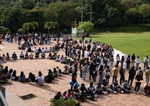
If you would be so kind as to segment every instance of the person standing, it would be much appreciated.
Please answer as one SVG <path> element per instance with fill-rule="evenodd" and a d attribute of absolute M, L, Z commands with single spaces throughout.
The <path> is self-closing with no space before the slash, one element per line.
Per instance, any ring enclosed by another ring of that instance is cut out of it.
<path fill-rule="evenodd" d="M 125 78 L 125 71 L 123 67 L 121 65 L 120 70 L 120 84 L 121 86 L 123 82 L 124 84 Z"/>
<path fill-rule="evenodd" d="M 113 83 L 117 80 L 118 72 L 118 66 L 116 64 L 115 66 L 112 70 L 112 83 Z"/>
<path fill-rule="evenodd" d="M 124 60 L 125 60 L 124 56 L 122 56 L 121 61 L 121 67 L 123 67 Z"/>
<path fill-rule="evenodd" d="M 136 70 L 140 69 L 139 68 L 139 65 L 141 61 L 138 55 L 137 58 L 135 60 L 136 66 Z"/>
<path fill-rule="evenodd" d="M 140 93 L 138 92 L 142 81 L 143 79 L 142 74 L 139 72 L 138 72 L 135 78 L 136 80 L 134 91 L 134 93 L 138 93 L 136 94 Z"/>
<path fill-rule="evenodd" d="M 135 59 L 135 55 L 134 53 L 131 57 L 131 66 L 134 66 Z"/>
<path fill-rule="evenodd" d="M 145 73 L 146 80 L 146 84 L 148 84 L 150 81 L 150 68 L 148 68 Z"/>
<path fill-rule="evenodd" d="M 106 71 L 106 76 L 105 76 L 107 84 L 109 84 L 109 80 L 111 75 L 111 72 L 109 66 L 107 66 Z"/>
<path fill-rule="evenodd" d="M 116 65 L 118 66 L 120 61 L 120 57 L 118 53 L 116 57 Z"/>
<path fill-rule="evenodd" d="M 126 69 L 130 69 L 130 55 L 128 55 L 126 63 L 127 67 L 126 65 Z"/>
<path fill-rule="evenodd" d="M 135 76 L 136 72 L 134 68 L 134 66 L 132 66 L 132 67 L 129 71 L 129 75 L 128 82 L 131 87 L 132 85 L 132 83 Z"/>
<path fill-rule="evenodd" d="M 149 59 L 147 55 L 146 55 L 144 59 L 144 71 L 147 70 L 148 66 Z"/>

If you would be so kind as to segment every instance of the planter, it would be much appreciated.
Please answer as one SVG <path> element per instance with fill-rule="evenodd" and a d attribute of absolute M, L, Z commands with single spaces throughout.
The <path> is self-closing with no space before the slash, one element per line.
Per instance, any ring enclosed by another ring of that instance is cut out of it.
<path fill-rule="evenodd" d="M 2 41 L 0 39 L 0 44 L 2 44 Z"/>

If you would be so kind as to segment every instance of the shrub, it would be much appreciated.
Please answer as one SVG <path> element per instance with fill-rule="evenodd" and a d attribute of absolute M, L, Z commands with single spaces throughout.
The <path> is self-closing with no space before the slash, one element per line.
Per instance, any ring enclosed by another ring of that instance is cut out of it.
<path fill-rule="evenodd" d="M 50 106 L 79 106 L 79 102 L 75 99 L 67 99 L 67 100 L 63 98 L 57 100 L 56 99 L 52 99 L 50 100 L 51 104 Z"/>

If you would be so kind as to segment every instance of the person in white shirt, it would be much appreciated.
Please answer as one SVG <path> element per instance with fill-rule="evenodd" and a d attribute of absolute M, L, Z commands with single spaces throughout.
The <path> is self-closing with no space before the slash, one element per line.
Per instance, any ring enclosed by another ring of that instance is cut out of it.
<path fill-rule="evenodd" d="M 35 46 L 33 51 L 36 52 L 37 50 Z"/>
<path fill-rule="evenodd" d="M 23 52 L 21 52 L 20 57 L 20 59 L 24 59 L 24 55 Z"/>
<path fill-rule="evenodd" d="M 146 55 L 144 59 L 144 70 L 147 70 L 148 66 L 149 59 L 147 55 Z"/>
<path fill-rule="evenodd" d="M 138 55 L 137 58 L 135 60 L 136 66 L 136 70 L 140 69 L 139 68 L 139 65 L 141 61 Z"/>
<path fill-rule="evenodd" d="M 85 51 L 84 56 L 84 58 L 87 58 L 85 59 L 89 58 L 89 52 L 87 51 Z"/>
<path fill-rule="evenodd" d="M 116 65 L 118 66 L 120 61 L 120 57 L 118 53 L 116 57 Z"/>
<path fill-rule="evenodd" d="M 43 79 L 41 71 L 39 71 L 39 75 L 36 79 L 36 81 L 39 86 L 43 86 L 44 82 L 44 77 Z"/>
<path fill-rule="evenodd" d="M 25 49 L 25 52 L 28 52 L 28 48 L 29 50 L 28 45 Z"/>
<path fill-rule="evenodd" d="M 41 49 L 42 53 L 46 53 L 45 52 L 44 48 Z"/>

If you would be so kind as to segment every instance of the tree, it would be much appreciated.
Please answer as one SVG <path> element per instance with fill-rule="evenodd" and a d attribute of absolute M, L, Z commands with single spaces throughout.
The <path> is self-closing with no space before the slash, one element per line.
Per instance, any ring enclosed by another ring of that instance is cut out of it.
<path fill-rule="evenodd" d="M 18 33 L 22 34 L 26 32 L 25 31 L 23 28 L 19 28 L 21 29 L 18 29 Z"/>
<path fill-rule="evenodd" d="M 53 29 L 52 33 L 53 35 L 54 31 L 58 26 L 58 22 L 52 22 L 52 29 Z"/>
<path fill-rule="evenodd" d="M 34 21 L 29 24 L 31 24 L 30 28 L 31 26 L 32 32 L 36 31 L 34 30 L 37 29 L 39 26 L 38 22 L 34 22 Z"/>
<path fill-rule="evenodd" d="M 94 24 L 88 21 L 86 22 L 80 22 L 78 28 L 79 30 L 84 29 L 85 32 L 88 32 L 92 31 L 93 27 L 94 29 Z"/>
<path fill-rule="evenodd" d="M 22 24 L 24 25 L 22 26 L 24 30 L 28 32 L 31 28 L 31 23 L 27 22 Z"/>
<path fill-rule="evenodd" d="M 24 9 L 33 9 L 34 7 L 34 0 L 20 0 L 21 4 Z"/>
<path fill-rule="evenodd" d="M 127 16 L 131 24 L 132 23 L 137 23 L 139 19 L 138 16 L 139 18 L 139 13 L 137 9 L 135 8 L 130 8 L 126 13 Z"/>
<path fill-rule="evenodd" d="M 48 30 L 48 34 L 50 35 L 50 31 L 53 27 L 53 22 L 51 20 L 50 22 L 48 21 L 44 24 L 44 28 Z"/>
<path fill-rule="evenodd" d="M 141 5 L 140 4 L 139 11 L 143 16 L 143 22 L 144 22 L 146 17 L 150 16 L 150 5 L 145 3 Z"/>

